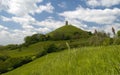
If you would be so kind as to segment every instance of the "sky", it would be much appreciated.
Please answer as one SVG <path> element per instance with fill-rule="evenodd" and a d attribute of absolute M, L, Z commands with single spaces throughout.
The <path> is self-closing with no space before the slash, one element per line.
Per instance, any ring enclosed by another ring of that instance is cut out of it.
<path fill-rule="evenodd" d="M 52 31 L 64 25 L 66 20 L 71 24 L 80 28 L 84 30 L 94 32 L 95 29 L 99 31 L 103 31 L 107 33 L 109 32 L 112 36 L 111 29 L 113 27 L 114 27 L 116 31 L 120 30 L 120 0 L 0 0 L 0 45 L 15 44 L 20 44 L 24 42 L 24 37 L 34 35 L 32 34 L 40 33 L 44 34 Z"/>

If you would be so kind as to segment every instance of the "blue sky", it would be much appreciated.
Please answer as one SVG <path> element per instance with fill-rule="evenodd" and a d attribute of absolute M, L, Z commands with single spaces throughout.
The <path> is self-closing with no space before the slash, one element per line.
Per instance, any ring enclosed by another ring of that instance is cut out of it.
<path fill-rule="evenodd" d="M 112 36 L 111 29 L 113 26 L 116 30 L 120 30 L 120 0 L 0 0 L 0 45 L 15 44 L 19 44 L 24 42 L 24 37 L 27 36 L 37 33 L 42 33 L 44 34 L 49 32 L 59 27 L 63 26 L 65 21 L 68 20 L 70 24 L 74 25 L 84 30 L 90 31 L 92 32 L 96 29 L 100 31 L 104 31 L 108 33 L 109 32 Z"/>

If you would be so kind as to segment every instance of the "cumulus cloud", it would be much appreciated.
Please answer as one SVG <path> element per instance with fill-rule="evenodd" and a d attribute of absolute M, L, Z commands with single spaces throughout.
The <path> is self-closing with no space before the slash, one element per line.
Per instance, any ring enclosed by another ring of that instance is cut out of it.
<path fill-rule="evenodd" d="M 45 22 L 50 23 L 46 21 L 42 21 L 40 22 L 38 21 L 33 17 L 30 15 L 35 15 L 35 13 L 39 13 L 39 14 L 43 12 L 44 11 L 49 13 L 53 13 L 54 8 L 51 3 L 41 4 L 38 5 L 38 3 L 40 3 L 44 0 L 0 0 L 0 11 L 4 11 L 3 10 L 8 13 L 13 15 L 13 16 L 9 18 L 9 17 L 1 15 L 0 17 L 0 21 L 1 20 L 4 22 L 14 22 L 19 24 L 20 26 L 21 24 L 22 29 L 13 29 L 13 30 L 6 27 L 3 26 L 5 25 L 0 25 L 0 44 L 6 45 L 7 44 L 14 43 L 12 44 L 18 43 L 22 43 L 25 41 L 23 40 L 25 36 L 27 36 L 37 33 L 46 33 L 50 31 L 51 31 L 51 29 L 46 27 L 45 25 L 39 25 L 42 24 L 44 22 L 46 24 Z M 58 22 L 57 24 L 54 20 L 55 23 L 52 25 L 58 24 Z M 35 27 L 36 25 L 37 27 L 37 28 Z M 42 28 L 40 27 L 43 26 Z M 50 22 L 52 22 L 51 20 Z"/>
<path fill-rule="evenodd" d="M 64 23 L 64 22 L 59 21 L 51 19 L 47 18 L 49 19 L 47 19 L 43 21 L 37 22 L 37 25 L 42 27 L 46 27 L 52 30 L 57 28 L 65 24 Z"/>
<path fill-rule="evenodd" d="M 44 34 L 49 32 L 52 31 L 52 30 L 57 28 L 63 25 L 64 25 L 63 22 L 55 20 L 52 18 L 47 18 L 46 20 L 40 21 L 35 20 L 34 18 L 28 15 L 27 15 L 23 17 L 16 17 L 8 18 L 3 16 L 5 22 L 6 21 L 12 21 L 18 23 L 22 26 L 22 29 L 16 29 L 12 30 L 7 28 L 7 27 L 2 26 L 4 25 L 0 25 L 0 31 L 1 29 L 0 34 L 1 35 L 0 40 L 2 40 L 0 43 L 1 44 L 6 44 L 4 45 L 12 43 L 14 44 L 18 43 L 22 43 L 25 41 L 23 40 L 25 36 L 29 36 L 36 33 L 42 33 Z M 37 25 L 37 29 L 36 27 Z"/>
<path fill-rule="evenodd" d="M 94 22 L 100 24 L 110 24 L 114 22 L 117 18 L 119 16 L 120 16 L 119 12 L 120 14 L 120 9 L 119 8 L 109 9 L 93 9 L 87 8 L 77 7 L 79 8 L 75 8 L 77 9 L 73 11 L 66 11 L 62 13 L 58 14 L 66 18 L 71 19 L 76 19 L 85 21 L 90 22 Z"/>
<path fill-rule="evenodd" d="M 38 7 L 36 3 L 39 3 L 43 1 L 41 0 L 0 0 L 1 2 L 0 1 L 0 6 L 1 8 L 0 9 L 6 11 L 11 14 L 18 16 L 23 16 L 29 14 L 41 13 L 41 12 L 45 11 L 51 13 L 53 12 L 54 8 L 51 4 L 52 3 L 48 3 L 45 5 L 39 5 Z"/>
<path fill-rule="evenodd" d="M 87 5 L 94 7 L 101 6 L 105 7 L 109 7 L 120 4 L 120 0 L 87 0 Z"/>
<path fill-rule="evenodd" d="M 80 28 L 84 29 L 85 30 L 94 32 L 95 28 L 96 29 L 99 31 L 104 31 L 108 33 L 108 32 L 111 33 L 112 33 L 111 28 L 114 27 L 116 31 L 117 32 L 120 28 L 120 23 L 118 22 L 116 22 L 120 20 L 119 16 L 120 18 L 120 10 L 119 8 L 107 9 L 109 8 L 103 9 L 94 9 L 86 8 L 78 7 L 74 10 L 70 11 L 66 11 L 62 13 L 59 13 L 59 15 L 65 18 L 65 19 L 69 21 L 73 24 Z M 91 23 L 96 23 L 92 25 L 88 25 Z"/>
<path fill-rule="evenodd" d="M 8 28 L 2 25 L 0 25 L 0 31 L 3 30 L 7 30 Z"/>
<path fill-rule="evenodd" d="M 47 3 L 46 5 L 42 5 L 38 7 L 35 11 L 37 13 L 42 13 L 40 12 L 45 11 L 51 13 L 53 12 L 54 8 L 51 4 L 52 3 Z"/>
<path fill-rule="evenodd" d="M 38 3 L 40 3 L 44 0 L 0 0 L 0 11 L 3 10 L 8 13 L 13 15 L 13 16 L 9 18 L 9 17 L 1 15 L 0 18 L 3 22 L 12 22 L 19 23 L 20 26 L 21 24 L 22 29 L 10 29 L 4 26 L 5 25 L 0 25 L 0 44 L 4 44 L 4 45 L 12 43 L 14 44 L 19 43 L 23 43 L 24 41 L 24 37 L 27 36 L 37 33 L 44 33 L 44 34 L 49 32 L 64 25 L 64 22 L 53 19 L 55 18 L 49 17 L 45 19 L 46 20 L 40 21 L 36 20 L 34 16 L 33 18 L 31 15 L 35 15 L 35 13 L 39 13 L 39 14 L 43 12 L 44 11 L 49 13 L 53 13 L 54 12 L 54 8 L 51 3 L 47 3 L 43 5 L 39 4 L 38 6 Z M 74 10 L 70 11 L 66 11 L 62 13 L 59 13 L 58 17 L 59 16 L 65 18 L 65 20 L 67 20 L 72 24 L 80 28 L 88 31 L 92 31 L 92 33 L 95 29 L 99 30 L 106 29 L 105 31 L 107 32 L 111 32 L 111 27 L 113 27 L 117 30 L 116 31 L 120 28 L 120 24 L 115 22 L 116 21 L 118 22 L 120 19 L 120 18 L 117 17 L 120 17 L 120 10 L 119 8 L 107 9 L 109 8 L 103 9 L 94 9 L 79 7 L 78 7 Z M 87 0 L 87 4 L 90 6 L 96 7 L 97 6 L 101 6 L 108 7 L 119 4 L 119 0 L 110 0 L 106 3 L 102 2 L 108 0 Z M 90 22 L 98 24 L 98 25 L 102 25 L 101 29 L 100 26 L 89 25 L 84 23 L 85 22 Z M 65 7 L 65 3 L 61 3 L 57 5 L 60 7 L 63 8 Z"/>

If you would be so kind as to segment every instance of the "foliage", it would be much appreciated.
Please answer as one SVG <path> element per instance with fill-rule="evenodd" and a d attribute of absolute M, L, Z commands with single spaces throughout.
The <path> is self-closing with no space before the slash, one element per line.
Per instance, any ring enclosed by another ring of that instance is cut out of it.
<path fill-rule="evenodd" d="M 1 46 L 0 44 L 0 50 L 5 50 L 5 46 Z"/>
<path fill-rule="evenodd" d="M 89 47 L 81 48 L 70 50 L 66 50 L 61 52 L 49 54 L 47 56 L 43 56 L 43 57 L 36 60 L 32 62 L 14 70 L 4 74 L 2 75 L 119 75 L 120 73 L 120 69 L 119 65 L 120 61 L 120 55 L 119 57 L 120 51 L 120 46 L 103 46 L 99 47 Z"/>
<path fill-rule="evenodd" d="M 18 48 L 18 45 L 16 44 L 10 44 L 6 46 L 6 49 L 13 50 L 14 50 Z"/>
<path fill-rule="evenodd" d="M 112 45 L 113 43 L 113 39 L 111 38 L 105 38 L 103 42 L 104 47 L 105 46 Z"/>
<path fill-rule="evenodd" d="M 36 43 L 42 41 L 46 41 L 46 39 L 47 39 L 45 35 L 41 34 L 33 34 L 35 35 L 25 37 L 24 41 L 26 42 L 22 45 L 28 46 L 28 45 Z"/>
<path fill-rule="evenodd" d="M 0 60 L 4 61 L 10 57 L 5 55 L 0 55 Z"/>
<path fill-rule="evenodd" d="M 89 42 L 90 46 L 95 46 L 106 45 L 110 45 L 111 43 L 110 37 L 105 33 L 103 32 L 96 32 L 91 38 L 90 36 Z"/>
<path fill-rule="evenodd" d="M 48 46 L 44 46 L 46 47 L 44 48 L 47 53 L 50 53 L 58 51 L 57 50 L 57 46 L 54 44 L 49 44 Z"/>
<path fill-rule="evenodd" d="M 116 45 L 120 45 L 120 38 L 114 38 L 114 40 L 113 44 Z"/>
<path fill-rule="evenodd" d="M 21 66 L 22 65 L 27 63 L 31 61 L 32 61 L 32 60 L 31 56 L 28 56 L 26 57 L 13 58 L 10 58 L 10 57 L 6 59 L 5 60 L 0 62 L 0 73 L 3 73 L 14 69 Z"/>
<path fill-rule="evenodd" d="M 120 37 L 120 29 L 117 33 L 118 37 Z"/>

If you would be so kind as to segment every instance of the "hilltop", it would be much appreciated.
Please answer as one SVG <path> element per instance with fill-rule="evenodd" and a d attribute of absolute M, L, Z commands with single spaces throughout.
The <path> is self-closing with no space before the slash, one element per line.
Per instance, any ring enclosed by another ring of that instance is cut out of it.
<path fill-rule="evenodd" d="M 62 40 L 71 39 L 75 39 L 84 38 L 88 38 L 89 37 L 91 33 L 83 30 L 72 25 L 66 25 L 64 26 L 63 26 L 47 34 L 48 35 L 55 39 L 56 38 L 57 40 L 57 38 L 61 40 L 62 38 Z"/>

